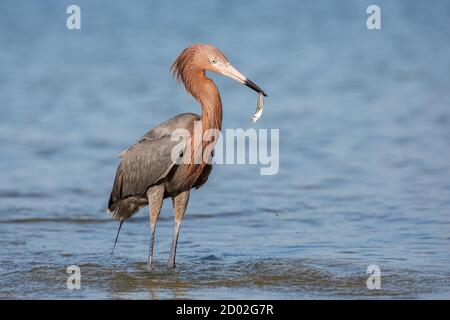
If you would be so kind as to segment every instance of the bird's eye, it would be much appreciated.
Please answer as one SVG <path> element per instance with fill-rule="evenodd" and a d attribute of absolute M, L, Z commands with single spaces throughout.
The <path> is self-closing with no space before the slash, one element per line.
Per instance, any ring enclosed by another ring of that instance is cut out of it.
<path fill-rule="evenodd" d="M 211 62 L 212 64 L 216 64 L 217 62 L 217 60 L 213 58 L 212 57 Z"/>

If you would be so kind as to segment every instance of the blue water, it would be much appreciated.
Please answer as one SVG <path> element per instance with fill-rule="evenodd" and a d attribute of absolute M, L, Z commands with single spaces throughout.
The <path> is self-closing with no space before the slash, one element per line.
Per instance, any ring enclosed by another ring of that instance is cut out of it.
<path fill-rule="evenodd" d="M 262 1 L 257 4 L 238 1 L 76 1 L 82 12 L 82 30 L 69 31 L 66 27 L 66 8 L 74 1 L 0 1 L 0 234 L 0 298 L 142 298 L 146 299 L 185 298 L 450 298 L 450 46 L 449 1 L 375 1 L 381 7 L 382 30 L 369 31 L 366 27 L 366 7 L 374 1 Z M 220 90 L 224 109 L 223 128 L 278 128 L 280 132 L 280 169 L 277 175 L 261 177 L 258 165 L 216 165 L 206 186 L 193 192 L 182 228 L 177 255 L 177 269 L 168 272 L 165 267 L 173 226 L 170 200 L 164 205 L 156 236 L 156 271 L 145 273 L 149 234 L 145 209 L 124 224 L 115 256 L 109 257 L 117 224 L 104 212 L 118 161 L 117 154 L 155 125 L 180 112 L 199 112 L 199 107 L 169 75 L 169 66 L 183 48 L 197 42 L 212 43 L 225 53 L 233 65 L 268 92 L 264 114 L 255 126 L 249 120 L 256 106 L 256 93 L 228 79 L 212 75 Z M 381 268 L 381 290 L 366 289 L 366 268 L 374 263 Z M 66 268 L 75 264 L 81 266 L 81 290 L 68 290 Z"/>

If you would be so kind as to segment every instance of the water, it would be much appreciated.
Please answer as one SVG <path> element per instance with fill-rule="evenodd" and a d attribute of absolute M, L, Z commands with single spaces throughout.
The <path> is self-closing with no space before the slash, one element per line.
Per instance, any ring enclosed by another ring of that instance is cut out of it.
<path fill-rule="evenodd" d="M 450 298 L 450 67 L 450 6 L 447 1 L 376 1 L 382 10 L 382 31 L 368 31 L 366 23 L 368 1 L 296 1 L 251 3 L 203 1 L 181 3 L 77 1 L 82 11 L 82 30 L 69 32 L 65 26 L 67 1 L 20 1 L 0 3 L 0 142 L 2 151 L 0 157 L 0 298 L 158 298 L 263 298 L 286 299 L 311 298 Z M 177 113 L 200 110 L 167 73 L 171 63 L 184 46 L 196 42 L 212 43 L 223 50 L 233 64 L 269 93 L 262 119 L 254 126 L 249 121 L 256 103 L 256 94 L 228 79 L 213 76 L 221 92 L 224 108 L 224 128 L 280 128 L 280 172 L 274 176 L 260 176 L 258 165 L 216 165 L 206 186 L 193 192 L 179 241 L 176 270 L 167 271 L 165 267 L 172 233 L 172 216 L 170 200 L 164 205 L 156 236 L 156 271 L 145 273 L 149 234 L 145 209 L 124 224 L 114 258 L 109 257 L 118 224 L 104 212 L 118 161 L 116 155 L 153 126 Z M 66 267 L 76 264 L 82 269 L 81 291 L 66 289 Z M 368 290 L 366 268 L 374 263 L 381 268 L 381 290 Z"/>

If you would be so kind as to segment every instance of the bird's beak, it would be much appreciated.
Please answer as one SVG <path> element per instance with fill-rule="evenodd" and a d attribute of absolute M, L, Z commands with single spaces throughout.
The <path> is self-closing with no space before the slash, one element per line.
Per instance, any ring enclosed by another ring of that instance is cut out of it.
<path fill-rule="evenodd" d="M 249 79 L 242 74 L 237 70 L 230 64 L 226 65 L 223 65 L 219 66 L 219 68 L 222 74 L 243 84 L 247 86 L 255 91 L 264 95 L 264 96 L 268 96 L 267 95 L 262 89 Z"/>

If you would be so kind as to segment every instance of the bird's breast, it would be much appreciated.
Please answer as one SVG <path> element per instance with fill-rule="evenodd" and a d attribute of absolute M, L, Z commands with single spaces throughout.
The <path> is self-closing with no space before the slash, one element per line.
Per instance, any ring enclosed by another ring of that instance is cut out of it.
<path fill-rule="evenodd" d="M 193 188 L 198 188 L 205 184 L 210 174 L 212 169 L 212 164 L 192 164 L 191 165 L 183 164 L 177 165 L 174 169 L 173 173 L 169 176 L 165 184 L 166 191 L 170 194 L 177 194 L 177 193 L 189 190 Z M 195 166 L 194 171 L 192 166 Z"/>

